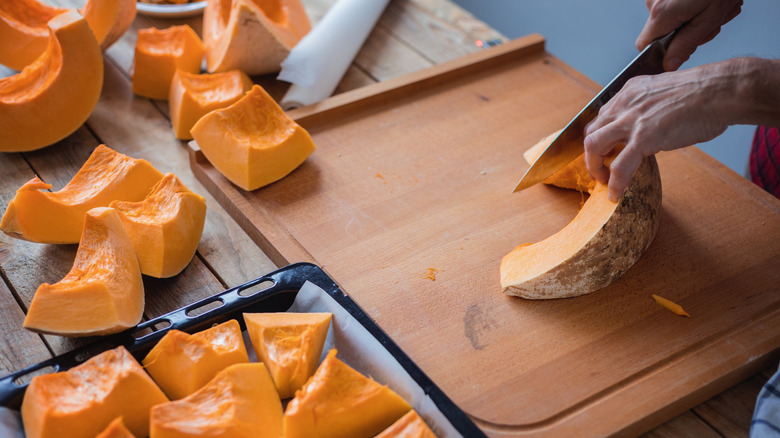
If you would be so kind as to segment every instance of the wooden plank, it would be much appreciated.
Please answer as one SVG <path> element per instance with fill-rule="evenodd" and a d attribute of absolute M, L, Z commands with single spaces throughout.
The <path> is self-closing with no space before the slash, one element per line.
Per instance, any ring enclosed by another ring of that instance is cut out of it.
<path fill-rule="evenodd" d="M 711 438 L 720 438 L 723 436 L 691 411 L 687 411 L 671 420 L 663 425 L 656 428 L 651 431 L 641 435 L 642 438 L 671 438 L 688 437 Z"/>
<path fill-rule="evenodd" d="M 210 187 L 222 189 L 221 200 L 229 199 L 240 223 L 254 225 L 271 258 L 313 260 L 323 267 L 479 425 L 497 437 L 543 434 L 641 434 L 776 361 L 780 337 L 780 299 L 772 291 L 780 276 L 773 264 L 780 250 L 766 243 L 780 236 L 780 203 L 693 148 L 658 156 L 665 190 L 662 225 L 656 240 L 641 260 L 616 283 L 600 292 L 571 300 L 536 302 L 506 298 L 499 290 L 497 269 L 500 258 L 518 243 L 541 240 L 566 224 L 578 210 L 581 197 L 541 186 L 510 196 L 524 165 L 520 151 L 564 123 L 600 88 L 550 56 L 521 46 L 537 44 L 527 39 L 473 55 L 479 59 L 499 52 L 499 60 L 454 68 L 452 63 L 432 69 L 444 75 L 438 81 L 415 73 L 408 81 L 389 81 L 339 96 L 295 114 L 321 148 L 287 179 L 252 193 L 237 191 L 208 169 L 195 169 L 202 176 L 213 176 Z M 680 319 L 656 306 L 648 296 L 658 291 L 681 303 L 695 317 Z M 442 363 L 442 357 L 458 357 L 456 370 Z M 702 199 L 700 193 L 718 192 L 717 202 Z M 524 55 L 513 58 L 506 54 L 519 47 Z M 426 274 L 431 267 L 438 272 L 433 282 Z"/>
<path fill-rule="evenodd" d="M 751 377 L 737 385 L 721 393 L 693 409 L 696 414 L 726 437 L 744 437 L 748 436 L 756 400 L 765 380 L 760 375 Z"/>
<path fill-rule="evenodd" d="M 24 314 L 22 310 L 14 299 L 12 294 L 4 282 L 0 281 L 0 308 L 3 312 L 3 318 L 0 318 L 0 363 L 0 375 L 4 375 L 50 358 L 51 354 L 40 337 L 26 330 L 19 330 L 24 320 Z"/>

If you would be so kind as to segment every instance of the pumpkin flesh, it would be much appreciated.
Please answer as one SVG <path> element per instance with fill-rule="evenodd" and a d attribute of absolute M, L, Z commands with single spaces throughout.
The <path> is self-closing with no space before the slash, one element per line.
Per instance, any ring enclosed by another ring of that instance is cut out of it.
<path fill-rule="evenodd" d="M 146 160 L 131 158 L 103 145 L 99 145 L 78 172 L 61 190 L 53 192 L 45 191 L 52 187 L 36 177 L 23 185 L 10 202 L 0 222 L 0 230 L 13 237 L 40 243 L 79 243 L 84 225 L 84 214 L 92 208 L 107 206 L 114 200 L 139 201 L 144 198 L 163 175 Z"/>
<path fill-rule="evenodd" d="M 125 426 L 123 422 L 122 417 L 118 417 L 109 424 L 105 430 L 104 430 L 98 435 L 94 438 L 136 438 Z"/>
<path fill-rule="evenodd" d="M 151 406 L 168 402 L 167 398 L 127 350 L 122 346 L 106 351 L 67 371 L 34 377 L 26 390 L 21 409 L 26 438 L 93 438 L 100 433 L 115 419 L 121 416 L 128 430 L 138 437 L 148 436 Z"/>
<path fill-rule="evenodd" d="M 415 410 L 410 411 L 374 438 L 435 438 L 437 437 Z"/>
<path fill-rule="evenodd" d="M 132 82 L 132 92 L 137 95 L 154 99 L 165 100 L 169 97 L 171 82 L 177 69 L 190 73 L 196 73 L 200 72 L 204 50 L 201 40 L 191 27 L 187 25 L 176 25 L 164 29 L 148 28 L 139 30 L 136 43 L 133 65 Z"/>
<path fill-rule="evenodd" d="M 168 173 L 152 188 L 150 193 L 141 201 L 134 202 L 126 201 L 112 201 L 110 206 L 116 209 L 129 235 L 137 254 L 142 273 L 157 278 L 168 278 L 176 275 L 186 268 L 195 254 L 204 228 L 206 213 L 205 198 L 191 191 L 173 173 Z"/>
<path fill-rule="evenodd" d="M 332 316 L 330 313 L 298 313 L 284 312 L 282 313 L 245 313 L 244 317 L 251 342 L 259 360 L 267 366 L 282 400 L 291 397 L 304 385 L 317 369 Z"/>
<path fill-rule="evenodd" d="M 131 242 L 115 210 L 105 207 L 98 207 L 87 212 L 82 236 L 73 266 L 66 276 L 55 284 L 42 283 L 36 291 L 25 318 L 24 327 L 37 332 L 69 336 L 86 336 L 111 334 L 133 327 L 141 321 L 144 305 L 144 291 L 141 273 Z"/>
<path fill-rule="evenodd" d="M 18 152 L 29 151 L 48 146 L 61 140 L 71 134 L 85 122 L 97 103 L 102 90 L 103 76 L 103 57 L 97 42 L 85 19 L 74 10 L 69 10 L 53 17 L 48 23 L 49 36 L 45 50 L 18 74 L 0 79 L 0 152 Z"/>

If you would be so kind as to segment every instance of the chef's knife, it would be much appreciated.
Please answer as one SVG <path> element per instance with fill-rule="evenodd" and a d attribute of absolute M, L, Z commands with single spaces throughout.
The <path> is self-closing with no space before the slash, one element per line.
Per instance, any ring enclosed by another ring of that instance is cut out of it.
<path fill-rule="evenodd" d="M 670 42 L 677 30 L 675 30 L 651 43 L 602 90 L 563 130 L 534 162 L 515 187 L 514 191 L 522 190 L 542 181 L 575 159 L 583 153 L 584 128 L 598 113 L 599 109 L 611 99 L 624 85 L 632 77 L 643 75 L 652 75 L 664 72 L 663 59 Z"/>

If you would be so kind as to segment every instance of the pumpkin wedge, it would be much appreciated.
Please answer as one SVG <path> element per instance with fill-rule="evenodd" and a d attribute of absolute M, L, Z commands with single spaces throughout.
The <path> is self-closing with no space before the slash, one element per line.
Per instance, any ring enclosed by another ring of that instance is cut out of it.
<path fill-rule="evenodd" d="M 173 77 L 169 97 L 169 105 L 171 121 L 176 137 L 180 139 L 193 139 L 190 130 L 200 118 L 211 111 L 229 106 L 239 100 L 252 86 L 252 80 L 243 72 L 239 70 L 233 70 L 220 73 L 206 74 L 193 74 L 178 70 Z"/>
<path fill-rule="evenodd" d="M 332 313 L 284 313 L 245 313 L 244 318 L 252 345 L 259 360 L 267 366 L 282 399 L 290 398 L 304 385 L 317 369 L 332 316 Z"/>
<path fill-rule="evenodd" d="M 98 435 L 94 438 L 136 438 L 125 426 L 121 416 L 114 420 Z"/>
<path fill-rule="evenodd" d="M 315 148 L 313 141 L 307 131 L 287 116 L 278 104 L 258 85 L 254 85 L 250 91 L 234 104 L 226 108 L 213 111 L 202 117 L 191 130 L 193 137 L 208 160 L 229 180 L 242 189 L 249 191 L 262 187 L 283 178 L 305 161 Z"/>
<path fill-rule="evenodd" d="M 129 238 L 115 210 L 107 207 L 98 207 L 86 213 L 83 233 L 72 268 L 64 278 L 55 284 L 42 283 L 36 291 L 25 318 L 24 327 L 37 332 L 69 336 L 85 336 L 111 334 L 133 327 L 141 321 L 144 305 L 144 288 L 139 265 Z"/>
<path fill-rule="evenodd" d="M 67 371 L 33 377 L 24 395 L 21 410 L 26 438 L 93 438 L 107 428 L 112 421 L 121 416 L 126 428 L 137 437 L 144 437 L 148 435 L 151 407 L 168 402 L 167 398 L 133 357 L 123 346 L 106 351 Z"/>
<path fill-rule="evenodd" d="M 102 89 L 103 77 L 103 57 L 97 42 L 85 19 L 73 9 L 54 16 L 48 23 L 49 33 L 46 49 L 32 62 L 15 75 L 0 79 L 0 152 L 30 151 L 51 145 L 68 136 L 85 122 L 97 103 Z"/>
<path fill-rule="evenodd" d="M 92 208 L 109 206 L 113 200 L 141 201 L 164 175 L 156 169 L 146 160 L 131 158 L 103 145 L 99 145 L 72 179 L 60 191 L 48 192 L 52 186 L 35 177 L 18 189 L 14 197 L 9 203 L 0 222 L 0 230 L 12 237 L 39 243 L 53 243 L 70 244 L 79 242 L 84 224 L 84 214 Z"/>
<path fill-rule="evenodd" d="M 143 274 L 158 278 L 167 278 L 177 275 L 190 263 L 197 249 L 205 223 L 206 211 L 205 198 L 191 191 L 172 173 L 168 173 L 152 188 L 150 193 L 141 201 L 134 202 L 126 201 L 114 201 L 109 205 L 116 210 L 132 241 Z"/>
<path fill-rule="evenodd" d="M 311 25 L 300 0 L 209 0 L 204 11 L 203 32 L 207 69 L 210 73 L 238 69 L 250 75 L 260 75 L 279 71 L 284 60 L 293 46 L 311 29 Z"/>
<path fill-rule="evenodd" d="M 165 100 L 169 97 L 171 82 L 177 69 L 191 73 L 200 73 L 204 49 L 201 40 L 192 28 L 187 25 L 178 25 L 162 29 L 153 28 L 139 29 L 137 37 L 132 72 L 132 92 L 137 95 L 154 99 Z"/>
<path fill-rule="evenodd" d="M 383 431 L 410 410 L 411 406 L 402 398 L 389 388 L 363 375 L 336 358 L 336 349 L 329 352 L 312 377 L 288 404 L 283 419 L 285 438 L 307 438 L 311 437 L 326 438 L 334 437 L 369 438 Z"/>
<path fill-rule="evenodd" d="M 282 436 L 282 405 L 269 374 L 262 363 L 233 364 L 222 371 L 198 391 L 183 399 L 155 406 L 151 409 L 151 438 L 278 438 Z"/>
<path fill-rule="evenodd" d="M 607 186 L 591 180 L 587 173 L 583 156 L 580 157 L 546 181 L 562 187 L 588 191 L 590 195 L 575 218 L 559 232 L 537 243 L 520 245 L 503 258 L 500 267 L 500 279 L 503 290 L 506 294 L 531 299 L 546 299 L 572 297 L 587 294 L 605 287 L 612 283 L 631 267 L 644 253 L 656 235 L 660 220 L 661 196 L 661 182 L 658 167 L 654 156 L 644 158 L 618 203 L 607 199 Z M 549 141 L 549 137 L 533 147 L 534 152 L 525 157 L 531 162 L 543 151 Z"/>
<path fill-rule="evenodd" d="M 373 438 L 435 438 L 437 437 L 415 410 L 410 411 L 382 432 Z"/>
<path fill-rule="evenodd" d="M 21 70 L 36 59 L 46 49 L 49 34 L 47 22 L 56 16 L 71 9 L 51 6 L 35 0 L 0 1 L 0 63 L 16 70 Z M 130 26 L 136 15 L 136 0 L 88 0 L 83 9 L 79 10 L 90 26 L 102 50 L 108 49 Z"/>
<path fill-rule="evenodd" d="M 171 400 L 181 399 L 197 391 L 228 366 L 238 363 L 245 363 L 249 361 L 239 324 L 236 320 L 231 320 L 191 335 L 175 329 L 170 330 L 155 346 L 143 360 L 144 367 Z"/>

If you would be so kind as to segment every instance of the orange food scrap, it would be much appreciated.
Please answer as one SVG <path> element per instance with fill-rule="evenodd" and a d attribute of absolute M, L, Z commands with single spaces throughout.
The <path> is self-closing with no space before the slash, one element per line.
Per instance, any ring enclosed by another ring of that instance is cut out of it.
<path fill-rule="evenodd" d="M 436 281 L 436 275 L 438 272 L 438 270 L 434 268 L 428 268 L 427 272 L 426 273 L 423 278 L 428 279 L 432 281 Z"/>
<path fill-rule="evenodd" d="M 652 298 L 656 301 L 655 302 L 669 310 L 674 313 L 681 316 L 690 317 L 690 316 L 680 305 L 669 300 L 665 298 L 659 296 L 655 294 L 652 294 Z"/>

